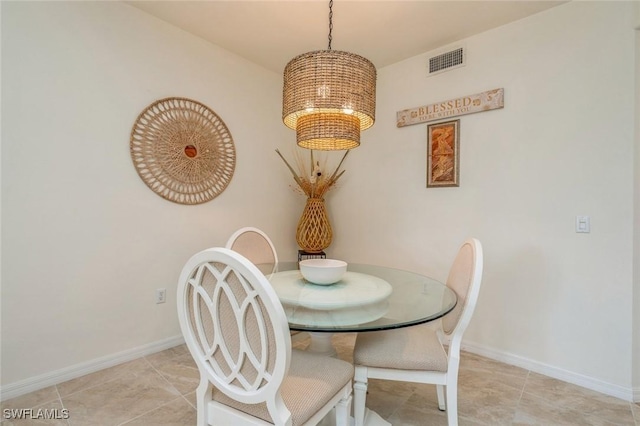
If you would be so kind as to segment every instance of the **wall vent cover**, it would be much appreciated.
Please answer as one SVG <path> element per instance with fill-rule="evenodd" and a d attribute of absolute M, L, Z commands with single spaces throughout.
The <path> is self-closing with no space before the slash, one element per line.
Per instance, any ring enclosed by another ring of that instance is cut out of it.
<path fill-rule="evenodd" d="M 428 60 L 429 75 L 431 75 L 463 66 L 465 65 L 465 51 L 464 47 L 459 47 L 454 49 L 432 57 Z"/>

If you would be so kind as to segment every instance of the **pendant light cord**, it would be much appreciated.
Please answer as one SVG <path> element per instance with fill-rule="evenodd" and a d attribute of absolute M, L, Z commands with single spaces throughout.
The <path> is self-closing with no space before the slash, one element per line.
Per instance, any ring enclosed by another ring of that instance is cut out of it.
<path fill-rule="evenodd" d="M 331 50 L 332 34 L 333 24 L 332 19 L 333 15 L 332 8 L 333 4 L 333 0 L 329 0 L 329 25 L 328 44 L 328 50 Z"/>

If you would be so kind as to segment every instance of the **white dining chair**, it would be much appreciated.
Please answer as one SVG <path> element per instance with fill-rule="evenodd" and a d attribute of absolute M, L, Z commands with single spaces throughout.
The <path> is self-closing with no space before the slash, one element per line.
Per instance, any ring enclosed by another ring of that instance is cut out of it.
<path fill-rule="evenodd" d="M 361 426 L 364 421 L 366 396 L 369 378 L 399 381 L 435 384 L 437 388 L 438 403 L 440 410 L 447 410 L 447 419 L 450 426 L 458 425 L 457 404 L 457 385 L 462 337 L 471 319 L 478 297 L 483 271 L 483 253 L 481 243 L 476 239 L 472 238 L 465 241 L 458 253 L 449 272 L 446 285 L 457 293 L 458 300 L 456 306 L 440 322 L 440 327 L 435 329 L 426 325 L 421 325 L 385 331 L 359 333 L 356 339 L 353 356 L 355 365 L 354 388 L 354 414 L 356 426 Z M 448 339 L 448 352 L 444 346 L 446 335 Z"/>
<path fill-rule="evenodd" d="M 243 227 L 233 233 L 227 242 L 225 247 L 233 250 L 243 255 L 255 264 L 261 272 L 268 276 L 273 273 L 277 272 L 278 255 L 274 245 L 271 240 L 265 232 L 255 227 Z M 302 333 L 298 331 L 291 331 L 291 336 L 295 336 L 295 340 L 300 340 L 306 337 L 306 333 Z"/>
<path fill-rule="evenodd" d="M 265 232 L 255 227 L 244 227 L 234 232 L 228 240 L 225 247 L 233 250 L 241 254 L 255 264 L 264 273 L 268 273 L 275 272 L 273 268 L 277 265 L 278 259 L 277 252 L 274 245 L 271 240 Z"/>
<path fill-rule="evenodd" d="M 275 292 L 265 277 L 252 262 L 240 254 L 225 248 L 210 248 L 196 254 L 188 260 L 180 275 L 177 294 L 179 323 L 187 346 L 197 365 L 200 375 L 200 382 L 196 391 L 197 425 L 315 425 L 335 409 L 335 425 L 348 426 L 351 404 L 353 365 L 338 359 L 292 349 L 287 320 L 284 310 Z"/>

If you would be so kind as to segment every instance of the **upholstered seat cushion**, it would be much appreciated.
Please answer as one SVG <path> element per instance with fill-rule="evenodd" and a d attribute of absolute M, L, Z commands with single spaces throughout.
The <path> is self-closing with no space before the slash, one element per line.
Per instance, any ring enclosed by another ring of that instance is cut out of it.
<path fill-rule="evenodd" d="M 358 334 L 354 349 L 354 364 L 373 367 L 409 370 L 436 371 L 447 372 L 447 355 L 434 330 L 426 326 L 413 326 L 399 329 L 373 332 L 363 332 Z"/>
<path fill-rule="evenodd" d="M 354 374 L 353 364 L 330 357 L 299 350 L 293 349 L 289 372 L 285 379 L 281 388 L 281 394 L 285 404 L 292 413 L 292 426 L 303 424 L 324 406 L 328 400 L 338 393 L 345 385 L 349 384 Z M 272 422 L 265 404 L 243 404 L 231 399 L 219 391 L 214 390 L 214 400 L 269 422 Z"/>

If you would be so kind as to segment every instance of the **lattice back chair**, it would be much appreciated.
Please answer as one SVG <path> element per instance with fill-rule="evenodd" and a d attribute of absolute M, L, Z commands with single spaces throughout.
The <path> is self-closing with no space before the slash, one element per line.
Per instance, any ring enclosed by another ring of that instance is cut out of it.
<path fill-rule="evenodd" d="M 287 320 L 282 306 L 275 292 L 265 277 L 252 262 L 240 254 L 225 248 L 210 248 L 194 255 L 185 265 L 180 275 L 177 294 L 179 323 L 188 348 L 199 369 L 200 381 L 197 392 L 197 425 L 315 425 L 335 407 L 336 425 L 348 426 L 351 402 L 353 366 L 345 361 L 292 349 Z"/>
<path fill-rule="evenodd" d="M 472 317 L 480 290 L 483 268 L 483 253 L 481 244 L 477 239 L 471 238 L 463 243 L 450 269 L 446 285 L 457 293 L 458 300 L 454 309 L 441 319 L 439 330 L 425 325 L 413 326 L 395 330 L 363 333 L 358 334 L 354 348 L 355 379 L 354 390 L 354 414 L 356 426 L 360 426 L 364 423 L 365 406 L 368 378 L 436 384 L 439 408 L 447 411 L 447 419 L 450 426 L 457 425 L 457 385 L 460 357 L 460 348 L 463 335 Z M 448 351 L 444 349 L 445 335 L 449 341 Z"/>
<path fill-rule="evenodd" d="M 265 274 L 274 272 L 278 259 L 276 250 L 271 240 L 266 233 L 259 229 L 254 227 L 245 227 L 234 232 L 226 243 L 226 247 L 235 251 L 241 254 L 255 264 Z"/>

